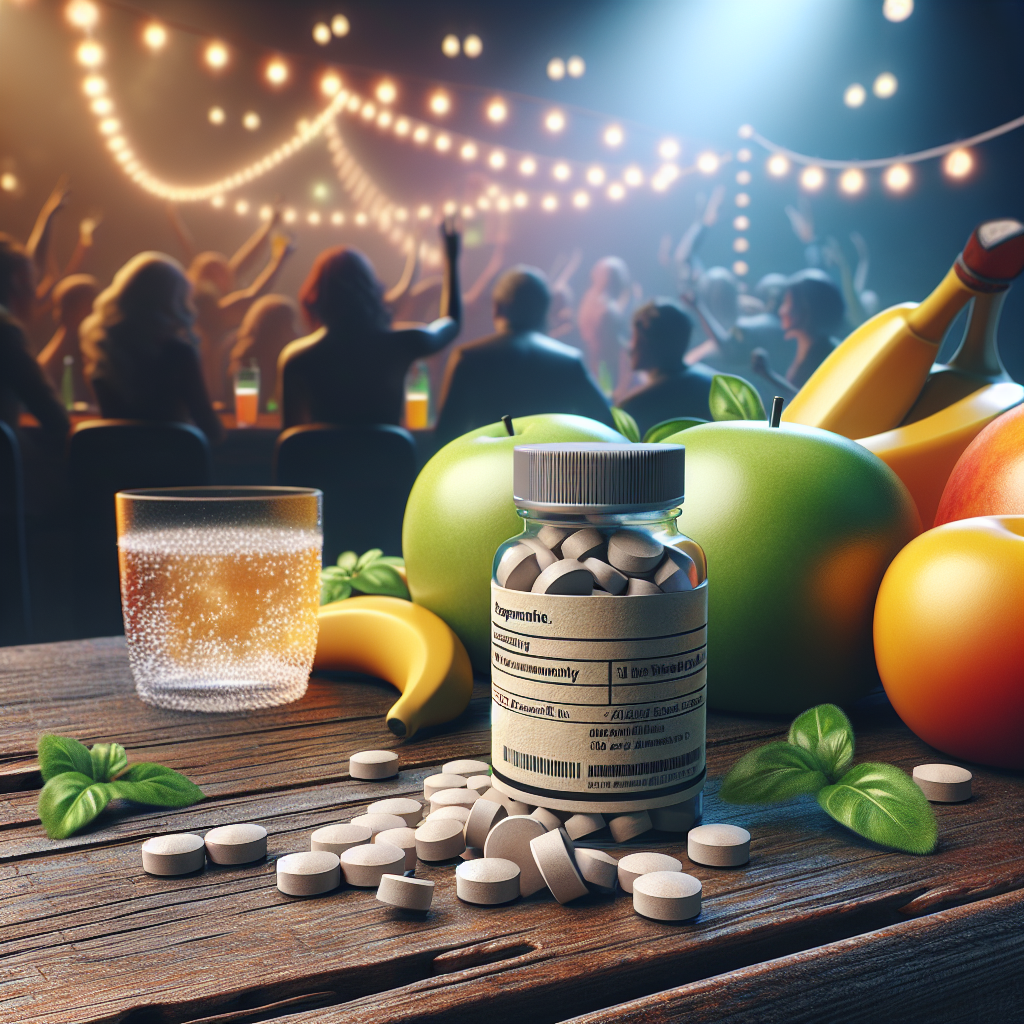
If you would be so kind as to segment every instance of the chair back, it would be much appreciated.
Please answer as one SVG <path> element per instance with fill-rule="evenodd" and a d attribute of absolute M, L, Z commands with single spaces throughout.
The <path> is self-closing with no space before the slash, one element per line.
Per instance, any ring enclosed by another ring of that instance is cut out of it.
<path fill-rule="evenodd" d="M 211 482 L 210 447 L 204 434 L 189 424 L 122 420 L 100 420 L 81 423 L 73 428 L 68 445 L 72 545 L 72 581 L 76 627 L 80 638 L 123 633 L 120 596 L 114 495 L 117 491 L 138 488 L 204 486 Z"/>
<path fill-rule="evenodd" d="M 319 488 L 324 494 L 324 564 L 333 564 L 342 551 L 351 550 L 361 553 L 372 548 L 379 548 L 389 555 L 401 555 L 402 522 L 408 497 L 416 475 L 416 447 L 408 431 L 393 425 L 347 426 L 327 424 L 311 424 L 290 428 L 281 434 L 276 445 L 274 461 L 274 480 L 275 484 Z"/>
<path fill-rule="evenodd" d="M 7 423 L 0 421 L 0 646 L 30 642 L 32 630 L 24 508 L 23 475 L 20 448 L 16 434 Z"/>

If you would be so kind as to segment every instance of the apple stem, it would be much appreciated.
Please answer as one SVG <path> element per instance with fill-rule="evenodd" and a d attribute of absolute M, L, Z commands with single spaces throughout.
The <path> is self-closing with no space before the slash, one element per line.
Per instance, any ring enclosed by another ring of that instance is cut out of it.
<path fill-rule="evenodd" d="M 501 421 L 504 425 L 508 435 L 511 436 L 515 436 L 515 433 L 510 415 L 507 414 L 501 417 Z"/>
<path fill-rule="evenodd" d="M 774 396 L 770 417 L 769 424 L 771 428 L 778 428 L 780 425 L 782 410 L 784 403 L 784 399 L 780 396 Z"/>

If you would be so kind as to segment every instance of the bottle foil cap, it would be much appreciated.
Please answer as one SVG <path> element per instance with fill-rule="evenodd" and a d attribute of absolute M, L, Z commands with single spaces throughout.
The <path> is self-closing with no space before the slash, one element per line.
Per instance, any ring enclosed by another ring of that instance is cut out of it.
<path fill-rule="evenodd" d="M 684 500 L 685 449 L 682 445 L 615 443 L 556 443 L 517 446 L 514 450 L 513 469 L 514 502 L 521 508 L 553 513 L 616 514 L 653 511 L 675 507 Z"/>

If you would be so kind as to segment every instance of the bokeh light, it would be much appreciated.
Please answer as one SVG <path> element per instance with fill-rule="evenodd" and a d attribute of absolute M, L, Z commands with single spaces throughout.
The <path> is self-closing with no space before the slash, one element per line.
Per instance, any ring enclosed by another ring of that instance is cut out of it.
<path fill-rule="evenodd" d="M 379 83 L 375 91 L 375 95 L 380 102 L 386 104 L 392 103 L 397 97 L 397 89 L 393 82 L 386 80 Z"/>
<path fill-rule="evenodd" d="M 557 162 L 552 169 L 552 176 L 557 180 L 561 182 L 567 181 L 571 175 L 571 169 L 567 163 L 563 162 Z"/>
<path fill-rule="evenodd" d="M 92 112 L 98 116 L 104 116 L 112 112 L 113 105 L 110 99 L 106 97 L 101 97 L 94 100 L 90 103 L 90 108 Z"/>
<path fill-rule="evenodd" d="M 559 110 L 555 109 L 548 112 L 544 119 L 544 126 L 546 130 L 552 133 L 558 133 L 565 129 L 566 121 L 564 114 Z"/>
<path fill-rule="evenodd" d="M 500 150 L 493 150 L 489 156 L 488 161 L 489 166 L 496 170 L 503 169 L 506 165 L 507 159 L 505 153 Z"/>
<path fill-rule="evenodd" d="M 315 24 L 312 30 L 312 36 L 315 42 L 322 46 L 327 45 L 332 40 L 332 33 L 329 25 L 323 22 L 320 22 Z"/>
<path fill-rule="evenodd" d="M 85 94 L 90 97 L 95 97 L 103 95 L 107 90 L 107 83 L 101 76 L 95 75 L 89 75 L 83 82 L 83 90 Z"/>
<path fill-rule="evenodd" d="M 754 133 L 753 125 L 748 124 L 742 124 L 738 130 L 738 136 L 744 139 L 748 139 L 752 137 Z"/>
<path fill-rule="evenodd" d="M 340 211 L 334 211 L 331 215 L 331 225 L 340 226 L 344 224 L 344 214 Z"/>
<path fill-rule="evenodd" d="M 11 172 L 5 172 L 0 175 L 0 190 L 7 192 L 13 192 L 17 190 L 19 183 L 16 175 Z"/>
<path fill-rule="evenodd" d="M 101 66 L 104 60 L 104 49 L 97 43 L 91 40 L 80 43 L 76 51 L 76 58 L 78 63 L 83 66 L 89 68 L 95 68 Z"/>
<path fill-rule="evenodd" d="M 101 134 L 109 136 L 114 134 L 120 131 L 121 126 L 119 121 L 115 118 L 105 118 L 98 126 Z"/>
<path fill-rule="evenodd" d="M 451 140 L 449 136 L 442 134 L 435 139 L 435 148 L 440 152 L 447 152 L 451 147 Z"/>
<path fill-rule="evenodd" d="M 289 77 L 289 70 L 288 66 L 284 60 L 280 58 L 273 58 L 266 64 L 265 74 L 266 80 L 273 86 L 279 86 L 285 84 Z"/>
<path fill-rule="evenodd" d="M 586 179 L 589 184 L 595 187 L 602 185 L 605 180 L 605 173 L 604 169 L 598 166 L 590 166 L 586 172 Z"/>
<path fill-rule="evenodd" d="M 657 152 L 660 158 L 667 161 L 675 160 L 680 155 L 680 146 L 677 140 L 670 138 L 666 138 L 659 143 Z"/>
<path fill-rule="evenodd" d="M 246 130 L 253 131 L 257 130 L 260 126 L 261 122 L 260 116 L 255 111 L 248 111 L 243 115 L 242 122 L 243 126 Z"/>
<path fill-rule="evenodd" d="M 469 161 L 475 160 L 478 153 L 476 145 L 471 142 L 465 142 L 460 149 L 460 155 L 462 159 L 468 162 Z"/>
<path fill-rule="evenodd" d="M 429 130 L 424 126 L 420 125 L 413 131 L 412 138 L 414 143 L 422 145 L 429 139 Z"/>
<path fill-rule="evenodd" d="M 519 172 L 525 176 L 531 176 L 536 172 L 537 168 L 536 160 L 531 157 L 524 157 L 519 164 Z"/>
<path fill-rule="evenodd" d="M 521 209 L 526 208 L 529 201 L 528 196 L 525 192 L 519 191 L 514 194 L 512 198 L 512 202 L 515 207 Z"/>
<path fill-rule="evenodd" d="M 882 99 L 886 99 L 892 97 L 897 92 L 898 86 L 898 81 L 895 75 L 889 72 L 883 72 L 876 77 L 873 83 L 872 90 L 875 96 Z"/>
<path fill-rule="evenodd" d="M 748 217 L 744 215 L 737 215 L 733 221 L 733 228 L 737 231 L 747 231 L 750 226 L 750 221 Z"/>
<path fill-rule="evenodd" d="M 774 177 L 781 177 L 787 174 L 790 168 L 790 163 L 787 157 L 781 154 L 775 154 L 768 159 L 766 166 L 768 173 Z"/>
<path fill-rule="evenodd" d="M 66 20 L 76 28 L 86 30 L 94 28 L 99 21 L 99 10 L 96 4 L 88 0 L 71 0 L 64 9 Z"/>
<path fill-rule="evenodd" d="M 901 22 L 910 17 L 914 9 L 914 4 L 913 0 L 884 0 L 883 5 L 883 15 L 888 21 L 896 23 Z"/>
<path fill-rule="evenodd" d="M 454 58 L 460 55 L 461 49 L 461 44 L 459 38 L 453 34 L 448 34 L 443 39 L 441 43 L 441 49 L 443 54 L 449 58 Z"/>
<path fill-rule="evenodd" d="M 208 67 L 215 70 L 223 69 L 228 64 L 229 54 L 227 48 L 223 43 L 215 41 L 208 44 L 204 53 L 204 60 Z"/>
<path fill-rule="evenodd" d="M 409 134 L 411 127 L 409 120 L 404 117 L 400 117 L 395 124 L 395 131 L 396 135 L 403 137 Z"/>
<path fill-rule="evenodd" d="M 904 192 L 912 183 L 912 173 L 909 166 L 905 164 L 896 164 L 887 168 L 883 175 L 883 180 L 887 188 L 891 191 L 898 193 Z"/>
<path fill-rule="evenodd" d="M 608 186 L 606 194 L 610 200 L 617 202 L 623 199 L 626 193 L 625 187 L 620 182 L 615 182 Z"/>
<path fill-rule="evenodd" d="M 157 51 L 161 49 L 166 45 L 168 38 L 168 33 L 165 27 L 161 24 L 157 22 L 151 22 L 143 28 L 142 39 L 145 45 L 152 51 Z"/>
<path fill-rule="evenodd" d="M 580 56 L 571 56 L 566 63 L 566 70 L 569 76 L 573 78 L 580 78 L 585 74 L 586 68 L 585 61 Z"/>
<path fill-rule="evenodd" d="M 839 186 L 842 192 L 848 195 L 857 195 L 864 191 L 866 183 L 866 178 L 862 171 L 857 168 L 848 168 L 840 175 L 839 182 Z"/>
<path fill-rule="evenodd" d="M 249 203 L 244 199 L 239 199 L 235 204 L 235 212 L 239 215 L 245 215 L 249 209 Z"/>
<path fill-rule="evenodd" d="M 807 191 L 814 192 L 818 191 L 824 186 L 826 179 L 825 173 L 821 168 L 814 166 L 808 166 L 800 173 L 800 184 L 803 189 Z"/>
<path fill-rule="evenodd" d="M 742 148 L 737 151 L 736 158 L 739 162 L 749 162 L 752 158 L 752 151 L 747 148 Z"/>
<path fill-rule="evenodd" d="M 451 108 L 451 100 L 447 93 L 443 91 L 437 91 L 431 95 L 429 102 L 429 108 L 434 115 L 442 116 L 448 114 Z"/>
<path fill-rule="evenodd" d="M 751 182 L 752 178 L 751 174 L 749 170 L 744 169 L 739 171 L 735 176 L 736 183 L 742 186 L 746 186 Z"/>
<path fill-rule="evenodd" d="M 970 174 L 974 165 L 974 160 L 970 151 L 965 148 L 958 148 L 947 155 L 943 163 L 943 168 L 946 174 L 955 179 L 961 179 Z"/>
<path fill-rule="evenodd" d="M 702 153 L 697 157 L 696 164 L 698 170 L 707 175 L 713 174 L 719 169 L 720 161 L 717 155 L 711 151 L 707 151 Z"/>
<path fill-rule="evenodd" d="M 341 14 L 337 14 L 332 18 L 331 25 L 331 30 L 333 35 L 340 38 L 348 35 L 351 27 L 348 18 Z"/>
<path fill-rule="evenodd" d="M 226 114 L 223 108 L 218 106 L 210 107 L 207 115 L 209 123 L 216 125 L 221 125 L 225 123 L 226 118 Z"/>
<path fill-rule="evenodd" d="M 623 173 L 623 179 L 626 185 L 633 187 L 638 187 L 643 184 L 644 178 L 642 170 L 637 165 L 630 165 Z"/>
<path fill-rule="evenodd" d="M 572 201 L 574 206 L 579 209 L 587 208 L 590 204 L 590 195 L 585 191 L 581 190 L 574 193 Z"/>
<path fill-rule="evenodd" d="M 736 194 L 734 200 L 736 207 L 745 208 L 749 206 L 751 201 L 749 194 L 741 192 Z"/>
<path fill-rule="evenodd" d="M 488 103 L 486 109 L 486 115 L 489 120 L 494 123 L 502 123 L 508 118 L 508 107 L 504 100 L 498 98 L 494 98 Z"/>
<path fill-rule="evenodd" d="M 617 125 L 610 125 L 604 130 L 602 138 L 605 145 L 615 148 L 621 145 L 624 140 L 624 133 L 621 127 Z"/>
<path fill-rule="evenodd" d="M 738 237 L 733 242 L 733 250 L 738 253 L 744 253 L 748 251 L 750 246 L 748 239 L 744 237 Z"/>
<path fill-rule="evenodd" d="M 324 74 L 320 80 L 320 89 L 324 96 L 333 97 L 341 90 L 342 84 L 342 80 L 336 72 L 330 71 Z"/>
<path fill-rule="evenodd" d="M 745 260 L 737 260 L 732 265 L 732 270 L 735 275 L 739 277 L 745 276 L 749 271 L 749 267 Z"/>
<path fill-rule="evenodd" d="M 866 99 L 867 94 L 864 86 L 859 83 L 853 83 L 848 86 L 844 92 L 843 97 L 844 104 L 850 108 L 858 108 L 862 106 Z"/>
<path fill-rule="evenodd" d="M 462 43 L 462 50 L 467 58 L 474 59 L 480 56 L 483 49 L 483 45 L 479 36 L 472 34 L 464 39 Z"/>
<path fill-rule="evenodd" d="M 556 196 L 549 194 L 543 197 L 541 204 L 542 209 L 546 212 L 552 212 L 558 209 L 558 200 Z"/>
<path fill-rule="evenodd" d="M 547 76 L 552 80 L 557 81 L 563 79 L 566 73 L 566 66 L 562 58 L 555 57 L 548 61 L 546 69 Z"/>

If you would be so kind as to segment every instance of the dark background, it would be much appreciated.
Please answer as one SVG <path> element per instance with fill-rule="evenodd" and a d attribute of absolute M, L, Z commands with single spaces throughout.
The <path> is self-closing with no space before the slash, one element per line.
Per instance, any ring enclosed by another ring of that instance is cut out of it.
<path fill-rule="evenodd" d="M 136 6 L 102 6 L 97 38 L 108 50 L 104 71 L 128 137 L 149 168 L 167 180 L 201 183 L 268 151 L 322 104 L 315 89 L 318 73 L 331 64 L 355 87 L 367 89 L 387 71 L 400 87 L 396 110 L 423 117 L 426 94 L 437 84 L 450 83 L 457 108 L 445 122 L 480 139 L 566 157 L 655 165 L 654 146 L 667 133 L 684 140 L 683 164 L 705 147 L 734 153 L 738 125 L 749 123 L 774 142 L 825 158 L 863 158 L 909 152 L 978 133 L 1021 114 L 1024 103 L 1024 3 L 1007 0 L 919 0 L 911 18 L 896 25 L 883 19 L 881 0 L 604 0 L 495 3 L 342 0 L 331 6 L 304 0 L 149 0 Z M 38 209 L 62 170 L 71 172 L 73 197 L 56 230 L 57 252 L 67 259 L 81 215 L 102 209 L 104 219 L 89 269 L 105 281 L 135 251 L 155 248 L 182 257 L 159 203 L 125 178 L 106 154 L 80 91 L 81 72 L 72 59 L 77 40 L 53 0 L 0 4 L 0 170 L 13 171 L 24 186 L 16 193 L 0 192 L 0 229 L 26 239 Z M 811 203 L 820 234 L 839 237 L 853 261 L 849 232 L 860 231 L 873 257 L 868 283 L 886 304 L 923 297 L 940 279 L 976 223 L 989 217 L 1023 216 L 1024 130 L 975 148 L 976 170 L 966 181 L 951 183 L 935 161 L 917 165 L 915 186 L 904 197 L 890 197 L 873 171 L 865 196 L 841 198 L 833 180 Z M 671 280 L 656 258 L 660 238 L 669 232 L 677 241 L 713 182 L 696 174 L 663 196 L 641 189 L 618 208 L 599 200 L 587 211 L 515 214 L 508 259 L 548 268 L 578 245 L 585 256 L 573 283 L 580 294 L 591 262 L 612 252 L 624 257 L 648 294 L 669 291 Z M 423 153 L 345 118 L 341 125 L 350 148 L 395 199 L 411 204 L 461 195 L 471 184 L 457 158 Z M 783 211 L 799 195 L 794 177 L 767 179 L 763 151 L 754 146 L 748 282 L 770 271 L 795 272 L 804 258 Z M 257 205 L 279 196 L 302 211 L 314 208 L 313 185 L 329 184 L 324 208 L 350 210 L 322 144 L 318 143 L 240 192 Z M 294 227 L 298 248 L 277 289 L 294 294 L 317 251 L 338 241 L 357 244 L 370 255 L 387 283 L 398 277 L 402 257 L 372 229 L 310 227 L 298 222 Z M 228 211 L 197 204 L 182 211 L 201 246 L 231 252 L 256 225 Z M 1017 380 L 1024 380 L 1024 300 L 1017 290 L 1006 303 L 1000 335 L 1004 361 Z M 707 263 L 732 264 L 735 162 L 718 175 L 729 189 L 722 215 L 701 252 Z M 480 34 L 485 49 L 477 60 L 444 58 L 439 43 L 447 32 Z M 198 59 L 205 39 L 216 35 L 234 45 L 231 67 L 216 77 Z M 471 281 L 489 255 L 493 226 L 467 231 L 466 278 Z M 312 24 L 340 12 L 351 21 L 351 34 L 322 48 L 311 40 Z M 292 61 L 289 87 L 273 93 L 260 79 L 261 64 L 274 52 Z M 172 28 L 164 52 L 151 56 L 138 40 L 148 11 Z M 585 77 L 552 82 L 544 74 L 549 58 L 575 54 L 588 62 Z M 570 128 L 554 143 L 538 129 L 540 116 L 552 101 L 568 111 Z M 483 101 L 495 92 L 508 98 L 513 116 L 505 127 L 492 128 L 481 115 Z M 625 126 L 629 142 L 615 158 L 598 144 L 600 129 L 613 118 Z M 870 84 L 881 70 L 897 75 L 899 92 L 885 102 L 870 95 Z M 857 110 L 843 106 L 843 89 L 855 80 L 869 88 L 868 100 Z M 247 108 L 261 113 L 262 129 L 246 133 L 239 120 Z M 210 127 L 205 111 L 216 103 L 226 108 L 228 124 Z M 200 36 L 173 30 L 175 22 L 199 30 Z"/>

